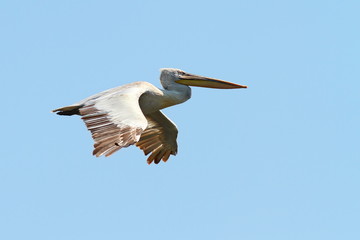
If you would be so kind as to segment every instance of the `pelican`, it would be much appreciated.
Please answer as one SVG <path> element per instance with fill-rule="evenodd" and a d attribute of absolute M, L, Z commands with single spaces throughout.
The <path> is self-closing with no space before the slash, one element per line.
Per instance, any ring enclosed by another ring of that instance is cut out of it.
<path fill-rule="evenodd" d="M 157 164 L 162 160 L 165 162 L 169 159 L 169 155 L 177 155 L 177 137 L 178 131 L 176 125 L 159 110 L 185 102 L 191 97 L 191 86 L 223 89 L 244 88 L 248 86 L 241 85 L 212 78 L 187 73 L 179 69 L 169 68 L 160 69 L 160 80 L 164 90 L 160 89 L 147 82 L 136 82 L 117 87 L 98 93 L 72 105 L 67 106 L 53 110 L 59 115 L 80 115 L 86 126 L 91 133 L 95 143 L 93 153 L 96 157 L 103 156 L 107 157 L 119 150 L 134 144 L 144 151 L 145 156 L 150 155 L 147 159 L 148 164 L 154 163 Z"/>

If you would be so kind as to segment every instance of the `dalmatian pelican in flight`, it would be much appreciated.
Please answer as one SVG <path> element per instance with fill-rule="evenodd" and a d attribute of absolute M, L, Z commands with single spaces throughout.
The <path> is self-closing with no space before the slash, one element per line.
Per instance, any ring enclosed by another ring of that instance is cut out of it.
<path fill-rule="evenodd" d="M 169 68 L 163 68 L 161 71 L 160 80 L 164 90 L 160 89 L 147 82 L 136 82 L 113 88 L 94 95 L 74 104 L 53 110 L 59 115 L 80 115 L 86 126 L 91 133 L 95 143 L 93 153 L 97 157 L 104 155 L 109 156 L 122 148 L 127 147 L 134 144 L 144 151 L 145 155 L 151 154 L 147 160 L 148 165 L 153 162 L 157 165 L 162 159 L 165 163 L 171 155 L 176 155 L 177 151 L 177 137 L 178 131 L 176 125 L 159 110 L 187 101 L 191 96 L 191 91 L 190 86 L 224 89 L 243 88 L 248 88 L 246 86 L 228 82 L 217 79 L 187 73 L 179 69 Z"/>

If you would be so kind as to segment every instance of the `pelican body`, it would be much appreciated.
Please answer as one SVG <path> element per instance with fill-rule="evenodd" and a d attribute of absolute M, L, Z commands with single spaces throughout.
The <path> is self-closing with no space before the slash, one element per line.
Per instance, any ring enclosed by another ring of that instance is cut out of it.
<path fill-rule="evenodd" d="M 190 86 L 225 89 L 240 88 L 247 88 L 247 86 L 232 83 L 220 80 L 187 73 L 179 69 L 165 68 L 161 70 L 160 80 L 164 90 L 160 89 L 147 82 L 135 82 L 107 90 L 89 97 L 75 104 L 53 110 L 59 115 L 80 115 L 86 126 L 91 133 L 95 143 L 93 153 L 96 157 L 103 156 L 109 156 L 122 148 L 127 147 L 134 144 L 138 147 L 143 150 L 145 155 L 151 154 L 147 160 L 148 164 L 154 163 L 157 164 L 162 160 L 166 162 L 170 155 L 176 155 L 177 151 L 177 137 L 178 131 L 176 125 L 159 110 L 184 102 L 191 98 L 191 90 Z"/>

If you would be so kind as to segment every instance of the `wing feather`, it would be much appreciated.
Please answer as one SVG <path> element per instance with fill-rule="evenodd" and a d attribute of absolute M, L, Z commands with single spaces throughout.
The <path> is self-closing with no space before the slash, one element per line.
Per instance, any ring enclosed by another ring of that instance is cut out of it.
<path fill-rule="evenodd" d="M 143 150 L 145 155 L 151 154 L 150 155 L 147 160 L 148 164 L 154 163 L 157 164 L 162 160 L 166 162 L 171 154 L 176 156 L 177 150 L 177 144 L 176 140 L 178 131 L 174 123 L 170 120 L 163 114 L 159 111 L 153 113 L 144 115 L 148 121 L 148 125 L 141 135 L 140 140 L 136 144 L 139 148 Z"/>
<path fill-rule="evenodd" d="M 94 148 L 93 155 L 98 157 L 104 155 L 107 157 L 111 155 L 122 148 L 135 144 L 140 138 L 142 131 L 147 128 L 148 123 L 139 105 L 139 99 L 142 94 L 148 90 L 146 85 L 142 89 L 138 82 L 138 85 L 126 88 L 119 88 L 115 90 L 105 92 L 101 95 L 94 95 L 97 97 L 91 97 L 84 101 L 80 102 L 82 106 L 79 109 L 80 114 L 88 129 L 91 133 L 94 140 Z"/>
<path fill-rule="evenodd" d="M 79 114 L 90 132 L 94 141 L 94 146 L 93 155 L 98 157 L 103 155 L 110 156 L 120 149 L 134 144 L 144 151 L 145 155 L 151 154 L 147 160 L 148 164 L 154 163 L 158 164 L 161 160 L 165 162 L 169 159 L 170 155 L 176 155 L 177 151 L 177 144 L 176 140 L 178 131 L 174 123 L 159 111 L 144 114 L 140 106 L 141 103 L 140 98 L 145 93 L 150 93 L 150 96 L 156 94 L 160 96 L 162 92 L 150 84 L 145 82 L 136 82 L 102 92 L 89 97 L 73 105 L 53 110 L 61 115 L 68 115 Z"/>

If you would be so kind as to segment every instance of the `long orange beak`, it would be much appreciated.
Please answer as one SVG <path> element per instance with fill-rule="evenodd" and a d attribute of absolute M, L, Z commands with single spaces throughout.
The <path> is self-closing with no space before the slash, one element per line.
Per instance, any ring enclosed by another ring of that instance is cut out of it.
<path fill-rule="evenodd" d="M 177 83 L 190 86 L 203 87 L 209 88 L 224 89 L 247 88 L 248 87 L 244 85 L 240 85 L 233 83 L 213 78 L 210 78 L 202 76 L 190 74 L 185 74 L 181 76 L 180 75 L 179 80 L 174 81 Z"/>

